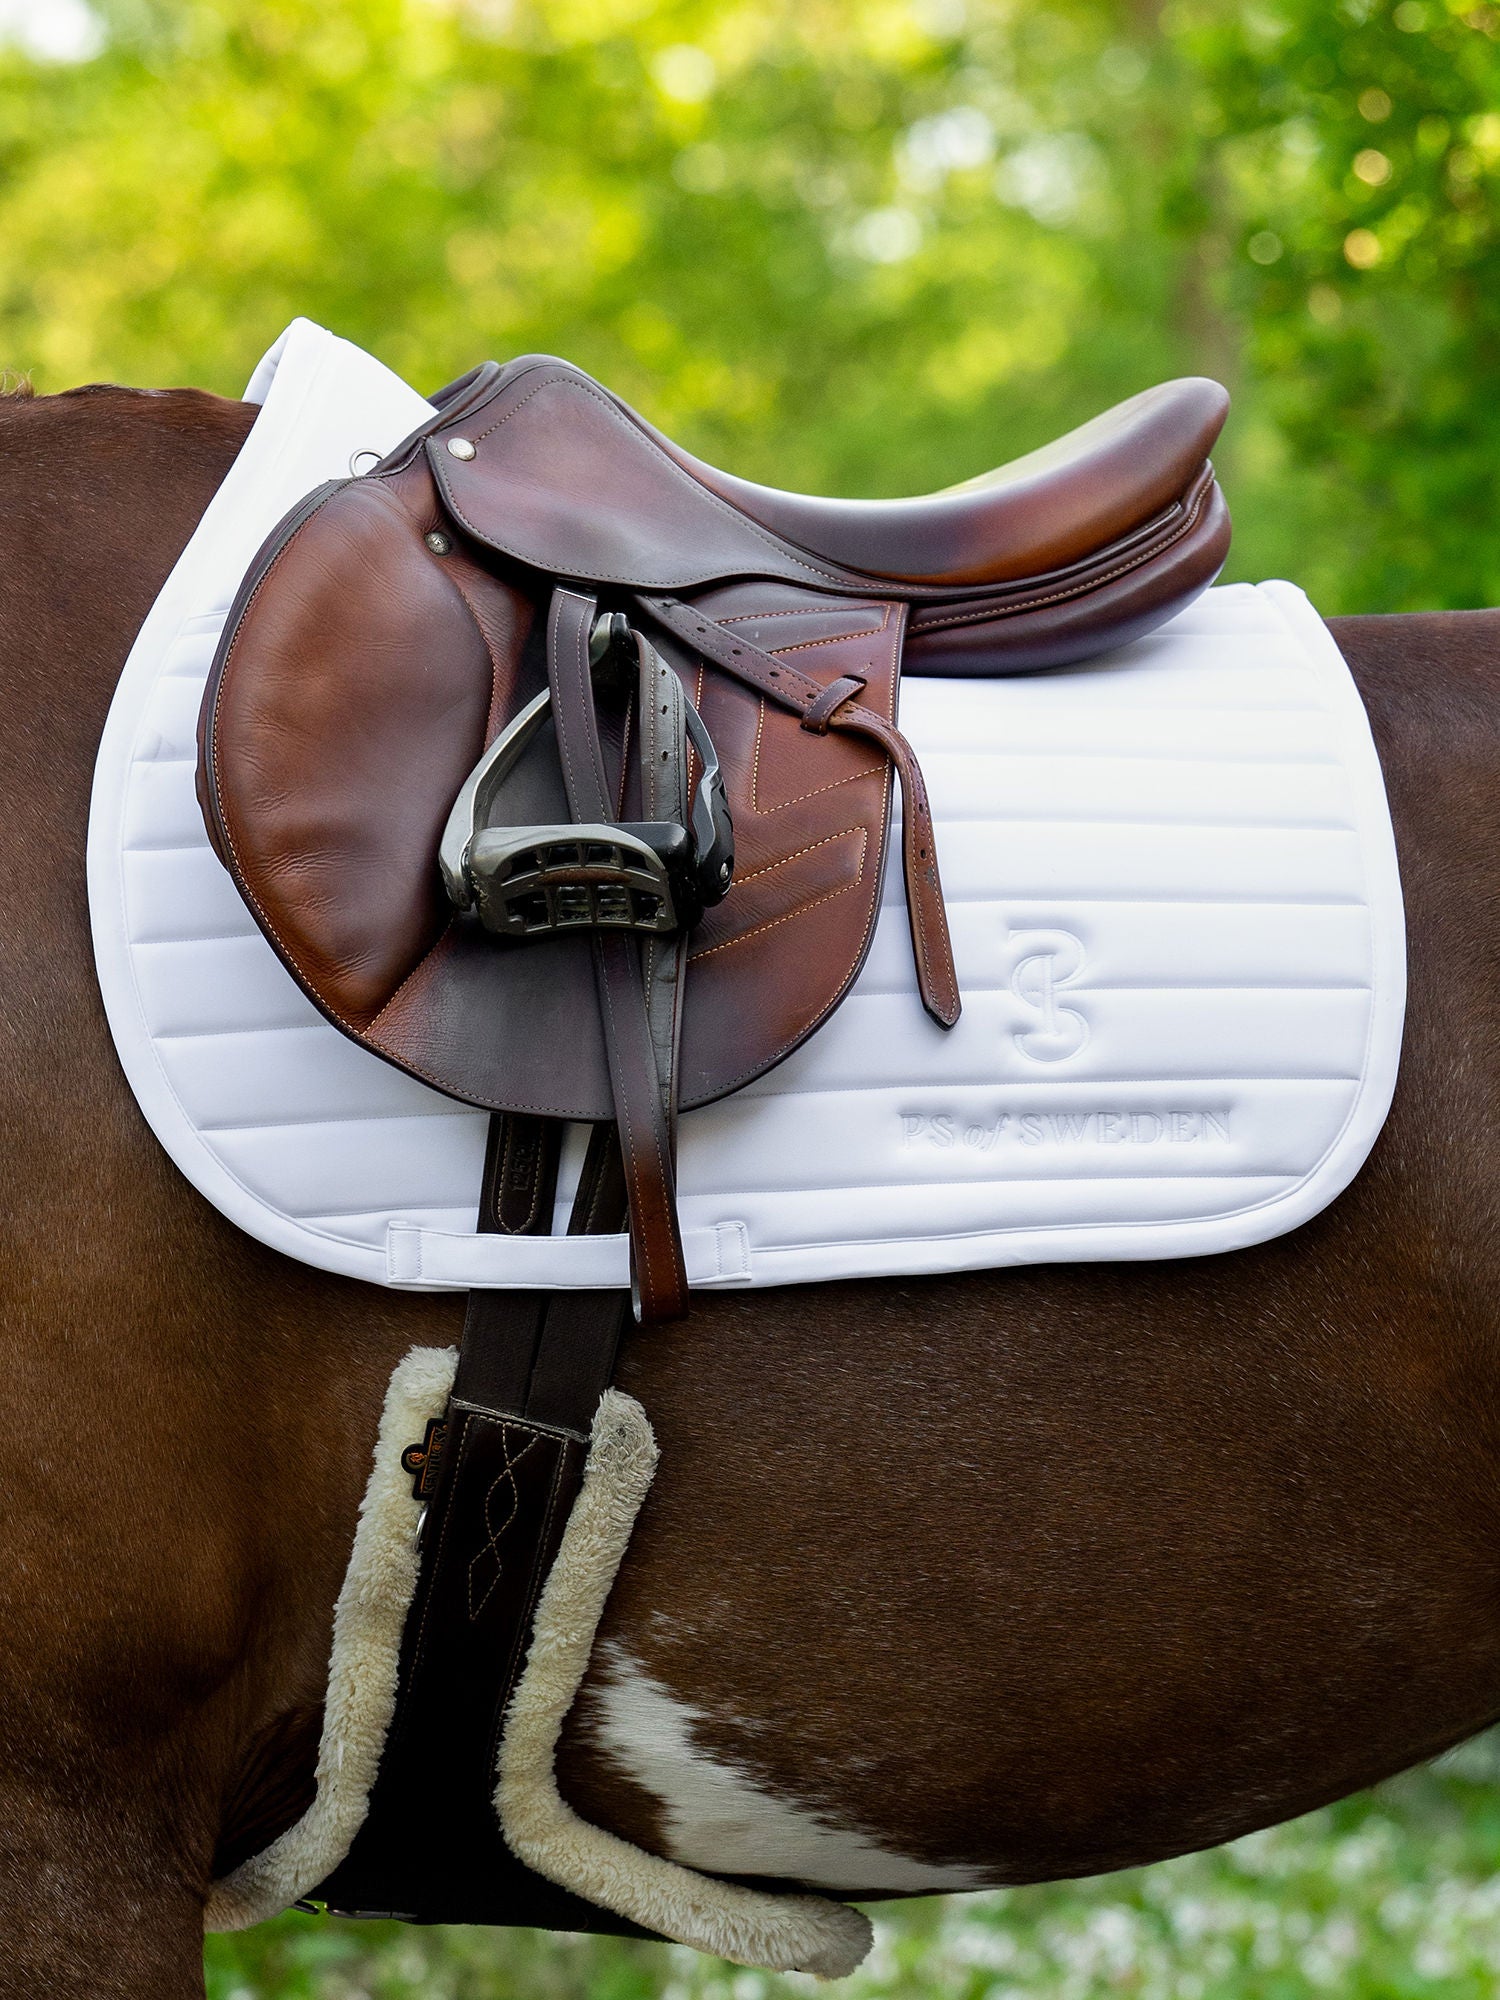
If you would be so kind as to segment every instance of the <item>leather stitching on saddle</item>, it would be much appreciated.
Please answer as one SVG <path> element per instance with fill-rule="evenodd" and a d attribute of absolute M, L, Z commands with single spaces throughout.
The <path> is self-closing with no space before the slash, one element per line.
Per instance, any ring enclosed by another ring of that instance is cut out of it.
<path fill-rule="evenodd" d="M 846 995 L 866 957 L 879 913 L 878 898 L 872 900 L 867 912 L 865 927 L 853 958 L 853 969 L 848 980 L 804 1032 L 784 1039 L 773 1052 L 769 1062 L 749 1066 L 725 1081 L 720 1095 L 728 1095 L 770 1067 L 801 1042 L 835 1011 Z M 883 844 L 888 836 L 894 765 L 887 759 L 879 769 L 883 790 L 880 821 L 880 837 Z M 895 677 L 893 673 L 888 696 L 889 705 L 893 716 L 896 702 Z M 898 624 L 892 646 L 892 664 L 896 658 L 896 645 L 901 628 Z"/>
<path fill-rule="evenodd" d="M 807 1033 L 790 1035 L 775 1049 L 769 1062 L 752 1066 L 737 1074 L 726 1082 L 720 1095 L 727 1095 L 769 1067 L 799 1044 L 834 1012 L 844 997 L 866 955 L 879 912 L 878 903 L 872 901 L 858 948 L 853 956 L 855 969 L 849 981 L 816 1018 Z M 892 768 L 888 764 L 882 774 L 886 795 L 882 809 L 883 824 L 888 826 L 889 802 Z"/>
<path fill-rule="evenodd" d="M 741 884 L 761 878 L 834 841 L 842 839 L 851 833 L 859 832 L 866 850 L 868 845 L 867 831 L 863 826 L 856 823 L 819 838 L 748 873 L 739 875 L 736 879 Z"/>
<path fill-rule="evenodd" d="M 878 623 L 855 630 L 834 633 L 821 638 L 798 641 L 789 645 L 768 648 L 779 658 L 799 651 L 838 644 L 857 639 L 878 637 L 889 625 L 890 604 L 880 605 L 882 616 Z M 818 614 L 805 607 L 755 613 L 742 613 L 721 617 L 716 621 L 726 630 L 735 626 L 764 623 L 777 618 L 807 618 Z"/>
<path fill-rule="evenodd" d="M 868 831 L 862 826 L 845 828 L 774 862 L 748 876 L 739 877 L 741 881 L 754 880 L 832 841 L 846 838 L 852 831 L 860 834 L 860 859 L 855 878 L 756 926 L 750 930 L 690 954 L 690 963 L 698 964 L 719 953 L 730 950 L 802 915 L 826 902 L 857 890 L 862 885 L 868 850 Z"/>
<path fill-rule="evenodd" d="M 853 772 L 772 806 L 762 806 L 759 795 L 761 756 L 768 697 L 762 692 L 758 697 L 757 727 L 751 774 L 751 806 L 758 816 L 767 816 L 846 784 L 890 769 L 889 759 L 875 758 L 867 770 Z M 806 616 L 805 609 L 793 612 L 748 613 L 717 621 L 723 627 L 742 622 L 752 622 L 759 617 Z M 892 607 L 888 603 L 881 606 L 882 623 L 869 634 L 839 635 L 844 638 L 874 636 L 890 632 Z M 705 671 L 701 655 L 698 677 L 698 705 L 702 706 Z M 888 696 L 889 717 L 894 721 L 895 701 L 895 678 L 893 674 Z M 772 649 L 775 657 L 801 648 Z"/>
<path fill-rule="evenodd" d="M 698 636 L 715 631 L 726 643 L 732 636 L 711 616 L 673 596 L 640 597 L 640 603 L 686 644 L 720 666 L 721 670 L 771 698 L 801 719 L 828 692 L 825 684 L 782 661 L 780 654 L 768 652 L 744 635 L 731 651 L 738 657 L 751 656 L 744 666 L 735 669 L 719 658 L 711 640 L 707 648 L 698 644 Z M 867 736 L 881 744 L 889 761 L 915 762 L 894 720 L 897 673 L 893 672 L 889 692 L 890 709 L 885 713 L 852 697 L 840 706 L 828 726 Z M 679 621 L 691 622 L 693 632 L 681 631 Z M 907 629 L 903 620 L 896 628 L 898 636 Z M 778 682 L 774 690 L 766 685 L 768 677 Z M 757 659 L 775 663 L 756 668 Z"/>
<path fill-rule="evenodd" d="M 766 696 L 758 697 L 757 729 L 752 762 L 750 801 L 753 812 L 759 817 L 770 817 L 786 809 L 853 782 L 880 775 L 882 768 L 889 769 L 889 762 L 872 755 L 872 761 L 864 770 L 858 770 L 773 805 L 763 805 L 759 797 L 762 741 L 768 705 Z M 742 875 L 736 875 L 736 881 L 747 879 Z"/>

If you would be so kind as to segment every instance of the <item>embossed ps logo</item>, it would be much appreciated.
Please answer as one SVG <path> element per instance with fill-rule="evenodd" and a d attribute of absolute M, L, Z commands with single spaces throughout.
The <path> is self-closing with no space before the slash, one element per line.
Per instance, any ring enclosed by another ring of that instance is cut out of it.
<path fill-rule="evenodd" d="M 1081 975 L 1086 963 L 1085 947 L 1077 935 L 1062 929 L 1009 932 L 1010 941 L 1020 952 L 1010 980 L 1010 993 L 1036 1016 L 1033 1024 L 1015 1031 L 1012 1038 L 1019 1052 L 1036 1063 L 1057 1063 L 1078 1054 L 1089 1042 L 1089 1020 L 1075 1007 L 1063 1004 L 1057 994 L 1072 985 Z"/>

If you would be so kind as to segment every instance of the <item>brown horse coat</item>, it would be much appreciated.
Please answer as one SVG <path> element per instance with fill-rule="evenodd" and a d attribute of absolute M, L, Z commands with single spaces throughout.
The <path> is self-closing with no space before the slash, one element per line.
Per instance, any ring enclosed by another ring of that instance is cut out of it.
<path fill-rule="evenodd" d="M 1214 1842 L 1316 1805 L 1438 1750 L 1500 1715 L 1500 613 L 1343 620 L 1334 627 L 1367 701 L 1390 787 L 1411 931 L 1411 992 L 1403 1073 L 1388 1128 L 1355 1186 L 1314 1223 L 1261 1249 L 1185 1263 L 1023 1271 L 703 1298 L 688 1321 L 631 1342 L 618 1380 L 652 1415 L 663 1464 L 606 1618 L 605 1639 L 696 1715 L 695 1745 L 763 1790 L 895 1854 L 999 1883 L 1119 1867 Z M 102 390 L 0 405 L 0 800 L 0 1290 L 6 1503 L 0 1553 L 0 1994 L 185 1997 L 201 1991 L 200 1913 L 208 1882 L 294 1818 L 309 1791 L 330 1624 L 387 1376 L 408 1346 L 456 1339 L 460 1300 L 396 1295 L 291 1264 L 231 1228 L 182 1181 L 141 1120 L 117 1067 L 93 979 L 82 866 L 91 770 L 106 709 L 130 640 L 254 416 L 203 394 Z M 585 1695 L 563 1750 L 562 1788 L 586 1815 L 650 1847 L 668 1838 L 659 1801 L 623 1775 L 590 1732 L 603 1708 Z"/>

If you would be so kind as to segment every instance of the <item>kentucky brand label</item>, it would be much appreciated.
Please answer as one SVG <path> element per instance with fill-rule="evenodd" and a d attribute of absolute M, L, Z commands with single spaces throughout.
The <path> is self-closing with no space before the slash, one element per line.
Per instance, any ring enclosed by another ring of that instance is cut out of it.
<path fill-rule="evenodd" d="M 446 1437 L 446 1419 L 428 1419 L 422 1443 L 407 1446 L 400 1457 L 403 1470 L 412 1477 L 414 1498 L 420 1501 L 429 1500 L 435 1491 Z"/>
<path fill-rule="evenodd" d="M 1001 1111 L 983 1119 L 944 1112 L 902 1114 L 903 1145 L 908 1148 L 956 1149 L 984 1154 L 1011 1147 L 1043 1148 L 1083 1147 L 1195 1147 L 1229 1143 L 1232 1134 L 1228 1107 L 1118 1108 Z"/>

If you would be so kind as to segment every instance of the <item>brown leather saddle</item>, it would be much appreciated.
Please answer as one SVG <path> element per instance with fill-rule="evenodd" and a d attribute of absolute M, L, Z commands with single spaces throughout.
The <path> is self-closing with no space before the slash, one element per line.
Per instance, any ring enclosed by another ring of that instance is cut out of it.
<path fill-rule="evenodd" d="M 1207 457 L 1228 407 L 1220 385 L 1193 377 L 1148 390 L 1046 448 L 963 486 L 917 500 L 840 501 L 783 493 L 739 480 L 691 458 L 578 368 L 544 356 L 481 367 L 439 395 L 437 416 L 369 473 L 315 491 L 280 525 L 244 580 L 204 700 L 200 781 L 210 834 L 263 930 L 307 993 L 347 1035 L 445 1093 L 502 1114 L 618 1124 L 625 1155 L 637 1278 L 648 1317 L 681 1311 L 686 1298 L 672 1209 L 670 1153 L 675 1112 L 735 1090 L 788 1054 L 838 1005 L 861 966 L 878 908 L 894 769 L 902 781 L 906 889 L 920 988 L 933 1018 L 951 1025 L 960 1005 L 922 779 L 896 723 L 899 674 L 1000 674 L 1063 663 L 1127 640 L 1172 615 L 1215 577 L 1228 547 L 1229 518 Z"/>
<path fill-rule="evenodd" d="M 437 396 L 435 418 L 368 473 L 315 491 L 275 530 L 241 586 L 205 696 L 199 778 L 210 836 L 263 930 L 305 991 L 348 1036 L 440 1090 L 493 1112 L 478 1218 L 481 1231 L 550 1231 L 563 1119 L 593 1125 L 569 1231 L 630 1230 L 636 1318 L 670 1318 L 687 1304 L 671 1174 L 675 1113 L 741 1087 L 790 1052 L 838 1005 L 861 965 L 875 925 L 896 772 L 912 945 L 927 1011 L 950 1026 L 960 1007 L 923 778 L 896 721 L 900 672 L 998 675 L 1068 662 L 1148 631 L 1213 581 L 1227 551 L 1229 520 L 1207 459 L 1228 403 L 1216 383 L 1188 379 L 1148 391 L 1044 450 L 953 491 L 910 501 L 828 501 L 756 487 L 700 464 L 567 362 L 535 357 L 481 368 Z M 525 1869 L 506 1847 L 493 1808 L 495 1760 L 538 1599 L 582 1475 L 590 1424 L 632 1309 L 622 1293 L 471 1292 L 451 1403 L 405 1461 L 428 1508 L 418 1581 L 405 1625 L 398 1698 L 364 1825 L 317 1895 L 334 1910 L 450 1921 L 634 1930 Z M 500 1500 L 506 1559 L 495 1567 Z"/>

